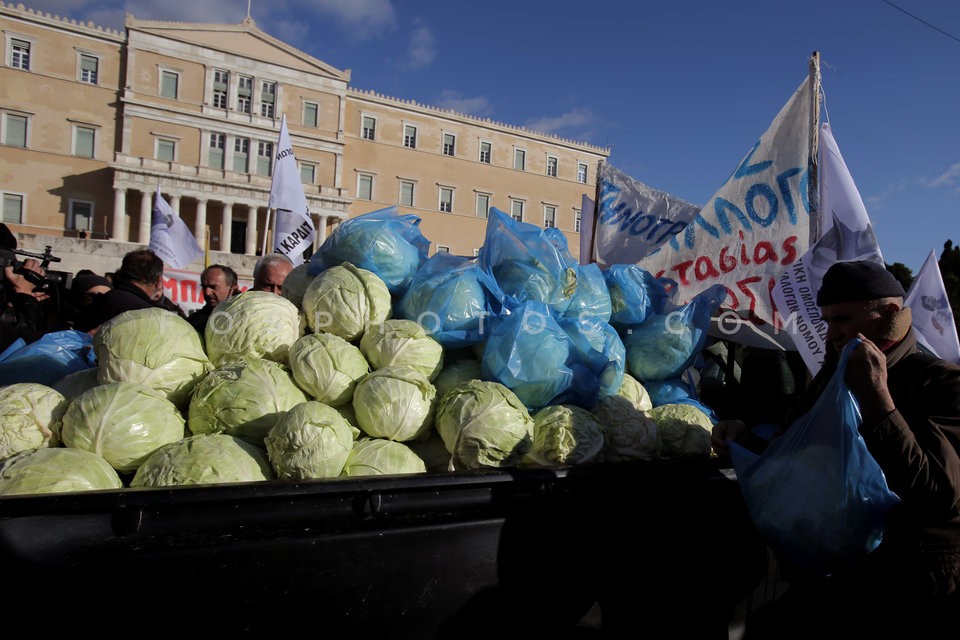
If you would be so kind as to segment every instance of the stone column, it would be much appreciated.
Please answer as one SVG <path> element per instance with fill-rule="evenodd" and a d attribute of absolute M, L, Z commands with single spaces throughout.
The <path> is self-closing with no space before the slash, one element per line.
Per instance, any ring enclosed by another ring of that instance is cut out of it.
<path fill-rule="evenodd" d="M 245 242 L 245 255 L 255 255 L 257 250 L 257 235 L 258 213 L 257 207 L 248 204 L 247 224 Z"/>
<path fill-rule="evenodd" d="M 324 215 L 318 215 L 315 242 L 315 252 L 326 239 L 327 235 L 327 226 L 328 216 Z"/>
<path fill-rule="evenodd" d="M 126 210 L 125 206 L 126 196 L 126 188 L 115 187 L 114 192 L 114 214 L 112 224 L 111 238 L 116 241 L 127 242 L 126 231 Z"/>
<path fill-rule="evenodd" d="M 195 236 L 197 243 L 201 249 L 206 249 L 206 235 L 207 213 L 207 199 L 197 199 L 195 225 Z"/>
<path fill-rule="evenodd" d="M 148 191 L 141 191 L 140 210 L 140 217 L 138 233 L 138 244 L 149 245 L 152 222 L 152 211 L 151 200 L 152 194 Z"/>
<path fill-rule="evenodd" d="M 222 227 L 220 235 L 220 240 L 219 249 L 223 252 L 230 252 L 232 241 L 232 215 L 233 203 L 224 203 L 222 217 Z"/>
<path fill-rule="evenodd" d="M 176 217 L 180 218 L 180 209 L 181 195 L 171 195 L 170 200 L 170 205 L 173 212 Z"/>

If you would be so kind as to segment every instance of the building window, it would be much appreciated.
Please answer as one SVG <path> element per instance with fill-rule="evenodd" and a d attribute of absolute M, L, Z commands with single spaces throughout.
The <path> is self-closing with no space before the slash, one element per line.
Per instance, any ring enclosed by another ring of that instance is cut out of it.
<path fill-rule="evenodd" d="M 300 163 L 300 179 L 302 184 L 312 185 L 315 184 L 316 174 L 316 167 L 314 164 L 306 163 Z"/>
<path fill-rule="evenodd" d="M 437 244 L 436 247 L 436 253 L 450 253 L 450 247 L 447 245 L 443 245 Z"/>
<path fill-rule="evenodd" d="M 375 140 L 376 120 L 374 117 L 368 116 L 363 116 L 362 119 L 361 138 L 368 140 Z"/>
<path fill-rule="evenodd" d="M 249 76 L 238 76 L 237 81 L 237 111 L 242 113 L 251 114 L 252 94 L 253 78 Z"/>
<path fill-rule="evenodd" d="M 246 173 L 249 171 L 249 163 L 250 141 L 248 138 L 235 138 L 234 142 L 233 165 L 233 170 L 237 172 Z"/>
<path fill-rule="evenodd" d="M 556 226 L 556 207 L 552 205 L 544 205 L 544 220 L 543 224 L 544 228 L 550 228 Z"/>
<path fill-rule="evenodd" d="M 173 71 L 165 70 L 160 70 L 160 96 L 164 98 L 177 99 L 178 95 L 179 74 Z"/>
<path fill-rule="evenodd" d="M 90 127 L 76 125 L 74 128 L 74 144 L 73 155 L 81 157 L 91 158 L 95 158 L 95 129 Z"/>
<path fill-rule="evenodd" d="M 94 213 L 94 203 L 89 201 L 69 200 L 68 228 L 79 231 L 93 231 Z"/>
<path fill-rule="evenodd" d="M 167 139 L 157 139 L 156 144 L 156 159 L 165 162 L 175 162 L 176 143 L 175 141 Z"/>
<path fill-rule="evenodd" d="M 413 125 L 404 125 L 404 135 L 403 146 L 409 148 L 416 148 L 417 144 L 417 127 Z"/>
<path fill-rule="evenodd" d="M 216 169 L 224 169 L 225 165 L 225 147 L 226 135 L 222 133 L 210 133 L 209 146 L 208 167 Z"/>
<path fill-rule="evenodd" d="M 486 194 L 478 193 L 476 199 L 476 217 L 487 218 L 489 214 L 490 202 L 490 195 Z"/>
<path fill-rule="evenodd" d="M 358 182 L 357 193 L 359 199 L 368 200 L 373 200 L 373 176 L 368 174 L 358 174 Z"/>
<path fill-rule="evenodd" d="M 13 223 L 18 224 L 22 223 L 23 217 L 23 196 L 19 194 L 3 193 L 3 223 Z"/>
<path fill-rule="evenodd" d="M 218 69 L 214 71 L 213 98 L 213 106 L 216 108 L 226 109 L 228 105 L 229 79 L 229 74 L 227 71 Z"/>
<path fill-rule="evenodd" d="M 525 170 L 525 150 L 521 149 L 515 149 L 514 160 L 514 169 L 521 170 Z"/>
<path fill-rule="evenodd" d="M 400 181 L 400 191 L 399 204 L 401 205 L 410 207 L 414 206 L 414 183 L 410 181 Z"/>
<path fill-rule="evenodd" d="M 443 143 L 442 154 L 449 156 L 455 156 L 455 147 L 456 137 L 454 134 L 444 133 L 443 136 Z"/>
<path fill-rule="evenodd" d="M 446 187 L 440 187 L 439 192 L 439 210 L 442 212 L 452 212 L 453 194 L 453 189 Z"/>
<path fill-rule="evenodd" d="M 555 156 L 547 156 L 546 171 L 547 176 L 553 177 L 557 177 L 558 173 L 558 158 Z"/>
<path fill-rule="evenodd" d="M 318 104 L 311 102 L 305 102 L 303 106 L 303 126 L 310 127 L 316 128 L 318 125 Z"/>
<path fill-rule="evenodd" d="M 260 98 L 261 102 L 261 116 L 273 119 L 275 112 L 276 90 L 277 86 L 275 82 L 263 81 L 261 87 L 261 94 Z"/>
<path fill-rule="evenodd" d="M 27 147 L 27 117 L 14 114 L 4 113 L 2 122 L 3 134 L 3 144 L 8 146 L 23 147 Z"/>
<path fill-rule="evenodd" d="M 581 183 L 587 183 L 587 165 L 584 163 L 578 163 L 577 180 Z"/>
<path fill-rule="evenodd" d="M 523 220 L 523 216 L 524 202 L 520 200 L 515 200 L 511 199 L 511 214 L 514 220 L 522 222 Z"/>
<path fill-rule="evenodd" d="M 271 174 L 273 158 L 273 142 L 258 141 L 258 146 L 256 162 L 256 174 L 269 177 Z"/>
<path fill-rule="evenodd" d="M 16 68 L 29 71 L 30 69 L 31 43 L 26 40 L 11 38 L 10 41 L 9 56 L 10 66 Z"/>
<path fill-rule="evenodd" d="M 99 58 L 93 55 L 80 53 L 79 58 L 79 78 L 81 82 L 98 85 L 98 78 Z"/>
<path fill-rule="evenodd" d="M 574 230 L 577 234 L 581 231 L 582 217 L 582 212 L 579 210 L 575 210 L 575 219 Z"/>
<path fill-rule="evenodd" d="M 487 164 L 491 163 L 492 147 L 491 142 L 480 142 L 479 161 Z"/>

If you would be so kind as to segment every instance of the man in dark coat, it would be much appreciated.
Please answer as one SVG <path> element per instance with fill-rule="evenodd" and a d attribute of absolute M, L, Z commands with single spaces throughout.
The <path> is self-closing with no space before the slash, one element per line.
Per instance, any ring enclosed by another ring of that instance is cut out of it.
<path fill-rule="evenodd" d="M 97 296 L 79 313 L 74 326 L 78 330 L 95 334 L 100 325 L 125 311 L 148 308 L 158 307 L 163 297 L 163 276 L 164 263 L 154 252 L 148 249 L 130 251 L 123 258 L 120 269 L 113 274 L 113 289 Z"/>
<path fill-rule="evenodd" d="M 857 400 L 862 418 L 859 431 L 868 449 L 881 468 L 890 488 L 902 501 L 892 510 L 881 544 L 857 564 L 827 576 L 791 580 L 784 597 L 757 611 L 747 625 L 746 638 L 807 638 L 816 636 L 937 638 L 960 622 L 960 367 L 936 357 L 918 346 L 903 288 L 883 265 L 869 260 L 836 263 L 826 273 L 816 299 L 826 324 L 828 356 L 792 415 L 799 416 L 809 411 L 831 378 L 844 345 L 856 337 L 863 341 L 851 353 L 844 380 Z M 747 441 L 742 421 L 720 421 L 714 428 L 712 443 L 719 454 L 726 454 L 729 440 Z"/>
<path fill-rule="evenodd" d="M 204 307 L 195 311 L 188 316 L 188 321 L 198 332 L 202 340 L 207 323 L 215 307 L 221 302 L 238 293 L 239 289 L 237 273 L 231 268 L 224 265 L 215 264 L 209 266 L 201 273 L 200 284 L 205 303 Z"/>

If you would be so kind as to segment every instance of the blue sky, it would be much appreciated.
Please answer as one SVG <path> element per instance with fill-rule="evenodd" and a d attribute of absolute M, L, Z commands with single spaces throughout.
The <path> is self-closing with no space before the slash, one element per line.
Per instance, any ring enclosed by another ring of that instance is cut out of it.
<path fill-rule="evenodd" d="M 453 0 L 190 0 L 23 0 L 28 7 L 121 29 L 125 11 L 138 18 L 237 24 L 249 12 L 261 29 L 338 68 L 351 70 L 353 86 L 612 148 L 609 162 L 638 180 L 696 204 L 704 204 L 723 183 L 806 76 L 811 52 L 820 51 L 824 102 L 823 111 L 874 225 L 885 261 L 904 263 L 916 273 L 931 250 L 939 255 L 947 238 L 960 245 L 960 3 L 955 0 L 725 0 L 634 0 L 547 1 L 491 0 L 482 3 Z"/>

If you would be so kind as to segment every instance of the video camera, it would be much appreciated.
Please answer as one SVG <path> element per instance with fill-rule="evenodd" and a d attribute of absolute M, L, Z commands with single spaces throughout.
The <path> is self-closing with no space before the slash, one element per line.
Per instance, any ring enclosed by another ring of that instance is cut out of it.
<path fill-rule="evenodd" d="M 44 276 L 32 270 L 23 268 L 23 261 L 17 259 L 17 255 L 31 257 L 41 261 L 41 266 L 48 274 L 52 273 L 48 270 L 50 262 L 60 262 L 61 258 L 52 255 L 52 247 L 48 244 L 42 254 L 19 249 L 13 249 L 0 247 L 0 268 L 13 267 L 15 273 L 22 276 L 29 282 L 34 285 L 34 292 L 47 292 L 58 286 L 58 281 L 52 278 Z"/>

